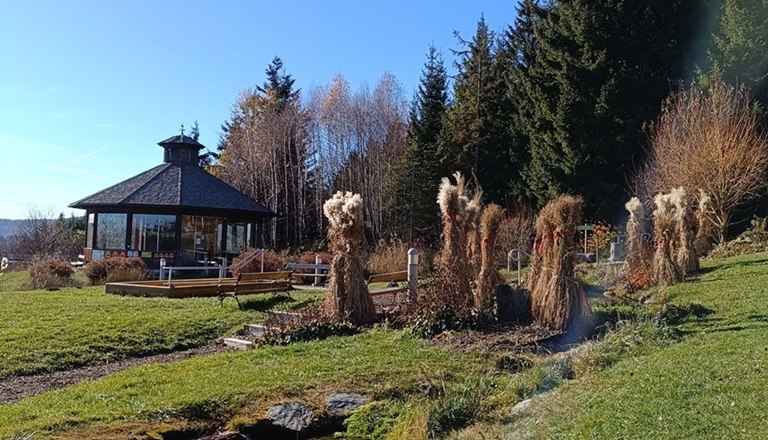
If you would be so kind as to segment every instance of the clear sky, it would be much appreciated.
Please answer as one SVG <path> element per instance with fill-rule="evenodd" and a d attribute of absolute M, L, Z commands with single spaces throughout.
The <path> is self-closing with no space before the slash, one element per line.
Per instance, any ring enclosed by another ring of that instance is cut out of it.
<path fill-rule="evenodd" d="M 516 1 L 451 0 L 370 1 L 165 1 L 159 0 L 103 1 L 0 1 L 0 214 L 0 218 L 24 218 L 31 207 L 70 215 L 70 203 L 162 163 L 162 151 L 156 142 L 179 133 L 179 125 L 199 121 L 202 143 L 214 150 L 223 124 L 239 92 L 264 81 L 264 69 L 274 56 L 279 56 L 301 90 L 328 83 L 337 72 L 343 74 L 354 89 L 367 82 L 372 87 L 384 72 L 394 73 L 410 98 L 416 88 L 428 45 L 433 44 L 442 51 L 448 65 L 454 61 L 449 49 L 458 48 L 454 30 L 469 40 L 482 13 L 491 30 L 501 31 L 514 20 Z"/>

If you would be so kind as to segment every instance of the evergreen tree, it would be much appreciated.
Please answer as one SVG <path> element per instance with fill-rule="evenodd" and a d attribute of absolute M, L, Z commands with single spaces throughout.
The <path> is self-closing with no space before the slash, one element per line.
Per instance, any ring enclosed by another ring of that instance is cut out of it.
<path fill-rule="evenodd" d="M 397 228 L 407 234 L 406 238 L 411 242 L 416 236 L 428 242 L 436 242 L 439 232 L 439 218 L 438 209 L 435 199 L 439 183 L 442 176 L 442 169 L 437 149 L 437 142 L 448 106 L 447 75 L 442 57 L 435 47 L 430 46 L 427 55 L 427 60 L 424 65 L 417 94 L 414 99 L 410 110 L 406 150 L 397 165 L 391 170 L 388 182 L 389 189 L 395 196 L 388 198 L 395 203 L 388 208 L 393 212 L 393 218 L 401 219 L 403 223 Z"/>
<path fill-rule="evenodd" d="M 288 103 L 298 98 L 299 90 L 293 90 L 295 80 L 291 76 L 284 71 L 282 58 L 275 56 L 265 71 L 267 78 L 263 85 L 256 87 L 257 91 L 266 96 L 266 98 L 274 102 L 278 107 L 278 111 L 282 111 Z"/>
<path fill-rule="evenodd" d="M 458 56 L 457 67 L 459 72 L 454 86 L 454 102 L 448 112 L 443 132 L 440 137 L 439 148 L 444 174 L 458 170 L 472 176 L 483 191 L 488 201 L 505 204 L 513 182 L 519 180 L 520 161 L 512 129 L 513 104 L 507 91 L 505 76 L 510 59 L 508 51 L 497 41 L 493 32 L 489 28 L 482 17 L 478 22 L 475 35 L 471 41 L 460 40 L 465 49 L 455 52 Z"/>
<path fill-rule="evenodd" d="M 732 84 L 740 83 L 750 88 L 756 100 L 765 107 L 768 103 L 768 0 L 725 0 L 722 4 L 718 27 L 714 36 L 714 44 L 709 56 L 711 74 L 719 76 L 725 81 Z"/>
<path fill-rule="evenodd" d="M 641 163 L 645 138 L 642 125 L 655 117 L 662 101 L 676 83 L 688 75 L 690 51 L 698 17 L 696 0 L 648 0 L 640 2 L 626 2 L 618 0 L 561 0 L 543 9 L 530 0 L 521 5 L 529 17 L 533 39 L 517 36 L 522 41 L 533 42 L 534 57 L 530 59 L 525 71 L 514 85 L 524 92 L 517 108 L 527 108 L 527 113 L 519 113 L 522 127 L 530 140 L 531 161 L 526 171 L 526 183 L 540 205 L 559 194 L 567 192 L 584 195 L 590 216 L 608 218 L 617 213 L 626 195 L 626 185 L 636 166 Z"/>

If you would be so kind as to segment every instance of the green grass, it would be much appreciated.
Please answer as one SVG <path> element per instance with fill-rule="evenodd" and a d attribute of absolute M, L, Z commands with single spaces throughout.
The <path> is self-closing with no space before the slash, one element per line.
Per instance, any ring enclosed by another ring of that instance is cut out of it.
<path fill-rule="evenodd" d="M 273 308 L 290 308 L 302 305 L 319 294 L 297 291 L 292 293 L 294 300 L 287 300 L 283 294 L 248 295 L 241 298 L 244 310 L 238 310 L 234 302 L 228 301 L 220 308 L 217 298 L 201 298 L 179 299 L 130 297 L 106 294 L 103 286 L 80 288 L 68 288 L 57 291 L 0 291 L 0 378 L 66 369 L 89 364 L 111 361 L 129 356 L 146 355 L 204 345 L 223 335 L 235 333 L 243 323 L 263 320 L 265 310 Z M 3 282 L 18 289 L 24 282 L 25 272 L 11 272 Z"/>
<path fill-rule="evenodd" d="M 460 377 L 470 371 L 477 371 L 488 366 L 484 359 L 470 354 L 461 354 L 429 346 L 425 341 L 412 338 L 404 331 L 374 331 L 351 337 L 336 337 L 321 341 L 200 357 L 175 363 L 139 366 L 104 378 L 32 397 L 12 405 L 0 406 L 0 437 L 35 431 L 41 433 L 88 425 L 103 425 L 111 422 L 154 421 L 169 419 L 209 419 L 215 417 L 226 420 L 241 408 L 288 396 L 295 399 L 314 390 L 340 391 L 347 390 L 371 394 L 377 397 L 389 397 L 417 392 L 419 380 L 426 378 L 441 380 Z"/>
<path fill-rule="evenodd" d="M 704 269 L 707 273 L 699 281 L 678 285 L 656 295 L 667 295 L 672 303 L 688 306 L 694 313 L 677 326 L 685 335 L 682 341 L 646 351 L 643 355 L 626 357 L 605 370 L 580 380 L 568 382 L 546 401 L 537 437 L 542 438 L 749 438 L 767 438 L 768 426 L 765 411 L 768 405 L 768 255 L 764 253 L 705 263 Z"/>

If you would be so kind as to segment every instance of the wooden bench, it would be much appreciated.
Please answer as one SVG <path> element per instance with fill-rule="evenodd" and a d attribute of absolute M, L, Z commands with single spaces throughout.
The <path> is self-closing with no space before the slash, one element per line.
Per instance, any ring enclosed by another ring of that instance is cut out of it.
<path fill-rule="evenodd" d="M 287 271 L 280 271 L 276 272 L 267 272 L 239 273 L 236 278 L 224 278 L 220 279 L 217 287 L 218 298 L 223 306 L 223 300 L 229 297 L 235 299 L 240 309 L 238 294 L 264 293 L 269 292 L 287 291 L 291 289 L 291 284 L 290 280 L 291 272 Z"/>
<path fill-rule="evenodd" d="M 397 286 L 396 283 L 407 281 L 407 270 L 402 271 L 371 275 L 368 280 L 367 285 L 375 283 L 386 282 L 393 283 L 396 285 L 385 288 L 372 291 L 369 291 L 370 295 L 374 296 L 390 294 L 396 294 L 407 290 L 408 288 L 407 284 L 404 286 Z"/>

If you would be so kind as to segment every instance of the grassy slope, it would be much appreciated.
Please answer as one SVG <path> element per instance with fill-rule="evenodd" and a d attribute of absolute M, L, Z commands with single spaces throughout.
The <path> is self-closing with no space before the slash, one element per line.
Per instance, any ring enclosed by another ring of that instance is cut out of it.
<path fill-rule="evenodd" d="M 104 293 L 104 287 L 69 288 L 58 291 L 6 291 L 18 284 L 24 273 L 16 272 L 8 275 L 0 295 L 0 377 L 65 369 L 88 364 L 109 361 L 129 356 L 143 355 L 203 345 L 226 333 L 233 333 L 242 323 L 261 320 L 265 311 L 274 307 L 294 307 L 315 295 L 304 292 L 293 292 L 294 301 L 286 301 L 284 295 L 250 295 L 241 300 L 245 310 L 239 311 L 233 302 L 226 302 L 222 308 L 215 298 L 176 299 L 123 297 Z"/>
<path fill-rule="evenodd" d="M 768 403 L 768 253 L 705 263 L 706 274 L 697 282 L 683 284 L 669 289 L 667 293 L 672 301 L 679 304 L 698 303 L 713 312 L 682 325 L 688 336 L 683 341 L 651 352 L 647 355 L 623 360 L 612 367 L 587 379 L 570 382 L 556 392 L 546 404 L 549 412 L 542 422 L 544 427 L 539 434 L 539 438 L 765 438 L 768 434 L 768 421 L 764 415 Z"/>
<path fill-rule="evenodd" d="M 431 347 L 403 332 L 377 331 L 346 338 L 335 337 L 324 341 L 200 357 L 175 363 L 141 366 L 95 381 L 85 383 L 26 399 L 16 404 L 0 407 L 0 438 L 14 434 L 35 431 L 39 433 L 82 425 L 174 418 L 194 419 L 200 416 L 223 415 L 226 419 L 243 406 L 259 406 L 262 398 L 273 400 L 284 396 L 295 399 L 313 390 L 349 390 L 383 396 L 394 393 L 415 391 L 419 380 L 425 378 L 446 378 L 487 367 L 481 358 Z"/>

